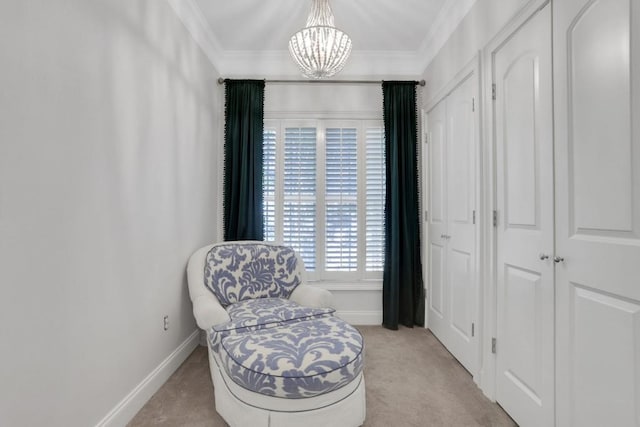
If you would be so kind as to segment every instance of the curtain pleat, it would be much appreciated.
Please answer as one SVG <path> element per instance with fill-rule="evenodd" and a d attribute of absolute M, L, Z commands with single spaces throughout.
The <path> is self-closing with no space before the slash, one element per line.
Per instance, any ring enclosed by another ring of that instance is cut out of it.
<path fill-rule="evenodd" d="M 225 85 L 224 197 L 223 206 L 224 240 L 263 240 L 263 188 L 262 183 L 263 153 L 264 103 L 264 80 L 226 80 Z"/>
<path fill-rule="evenodd" d="M 417 325 L 424 326 L 424 292 L 420 248 L 419 205 L 417 148 L 417 122 L 416 89 L 414 82 L 396 82 L 386 81 L 382 83 L 383 93 L 383 109 L 385 132 L 386 190 L 385 205 L 385 258 L 383 276 L 383 326 L 394 331 L 400 324 L 410 327 Z"/>

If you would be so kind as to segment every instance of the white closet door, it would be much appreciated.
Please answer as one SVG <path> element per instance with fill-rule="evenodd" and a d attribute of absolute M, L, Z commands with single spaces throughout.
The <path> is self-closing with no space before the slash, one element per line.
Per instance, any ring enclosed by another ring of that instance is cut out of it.
<path fill-rule="evenodd" d="M 520 426 L 551 426 L 554 422 L 554 281 L 553 242 L 554 225 L 553 194 L 553 166 L 551 30 L 550 5 L 535 14 L 493 53 L 493 76 L 496 87 L 496 98 L 494 102 L 496 160 L 497 240 L 496 268 L 497 282 L 496 399 Z"/>
<path fill-rule="evenodd" d="M 428 144 L 429 197 L 428 210 L 429 244 L 429 274 L 428 321 L 429 327 L 436 336 L 446 345 L 446 336 L 448 317 L 445 295 L 447 286 L 446 259 L 447 205 L 446 194 L 447 155 L 446 132 L 446 102 L 442 101 L 427 114 Z"/>
<path fill-rule="evenodd" d="M 556 254 L 559 258 L 556 270 L 557 360 L 558 426 L 640 426 L 640 30 L 640 3 L 636 0 L 562 0 L 554 3 L 554 63 L 556 128 L 556 195 L 557 219 Z"/>
<path fill-rule="evenodd" d="M 447 288 L 445 292 L 448 310 L 447 329 L 448 349 L 472 375 L 476 373 L 478 361 L 476 342 L 471 324 L 475 322 L 477 295 L 476 288 L 477 280 L 475 256 L 476 235 L 473 216 L 475 207 L 476 161 L 477 131 L 472 102 L 477 86 L 477 79 L 472 74 L 447 97 L 447 235 L 446 242 L 447 252 Z"/>
<path fill-rule="evenodd" d="M 427 117 L 429 133 L 430 204 L 429 209 L 430 245 L 429 249 L 430 269 L 429 328 L 472 375 L 476 373 L 478 361 L 477 345 L 472 324 L 475 320 L 477 300 L 475 248 L 476 240 L 474 220 L 475 199 L 477 130 L 473 102 L 476 95 L 477 81 L 471 73 L 449 96 L 430 111 Z"/>

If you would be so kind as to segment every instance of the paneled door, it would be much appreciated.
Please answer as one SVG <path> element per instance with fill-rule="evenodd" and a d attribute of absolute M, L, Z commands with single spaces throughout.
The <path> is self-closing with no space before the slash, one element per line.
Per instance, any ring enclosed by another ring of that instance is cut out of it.
<path fill-rule="evenodd" d="M 429 326 L 432 331 L 468 371 L 475 375 L 478 364 L 477 340 L 475 336 L 475 321 L 477 301 L 475 204 L 477 128 L 475 106 L 477 78 L 472 72 L 443 100 L 429 112 L 427 119 L 428 133 L 430 200 L 429 216 L 430 240 L 430 296 L 428 306 Z"/>
<path fill-rule="evenodd" d="M 556 129 L 556 225 L 557 413 L 558 425 L 582 427 L 597 426 L 640 426 L 640 30 L 640 3 L 636 0 L 565 0 L 554 2 L 554 62 Z"/>
<path fill-rule="evenodd" d="M 554 245 L 552 83 L 550 6 L 539 10 L 492 52 L 492 68 L 494 87 L 494 132 L 496 175 L 496 224 L 497 332 L 495 345 L 496 361 L 496 401 L 522 426 L 551 426 L 554 422 L 554 272 L 553 251 Z"/>
<path fill-rule="evenodd" d="M 443 100 L 427 113 L 428 168 L 429 178 L 428 220 L 429 236 L 428 261 L 429 287 L 427 311 L 429 329 L 446 345 L 446 338 L 448 311 L 446 305 L 445 294 L 447 285 L 446 260 L 447 202 L 446 197 L 446 175 L 447 171 L 446 158 L 446 100 Z"/>

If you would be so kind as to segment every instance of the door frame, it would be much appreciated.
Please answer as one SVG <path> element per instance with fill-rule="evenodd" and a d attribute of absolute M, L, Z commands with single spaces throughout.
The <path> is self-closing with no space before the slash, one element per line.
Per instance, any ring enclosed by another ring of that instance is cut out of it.
<path fill-rule="evenodd" d="M 485 395 L 494 402 L 496 398 L 496 356 L 492 351 L 492 338 L 497 337 L 497 229 L 493 224 L 493 213 L 497 208 L 497 189 L 495 127 L 495 118 L 494 103 L 492 97 L 492 90 L 494 79 L 494 55 L 504 44 L 542 8 L 551 3 L 551 0 L 531 0 L 509 21 L 485 47 L 482 51 L 483 76 L 482 93 L 484 115 L 482 128 L 484 129 L 481 151 L 482 162 L 485 166 L 481 180 L 483 184 L 482 199 L 483 212 L 480 216 L 480 225 L 483 243 L 480 250 L 483 254 L 483 274 L 481 280 L 483 284 L 482 305 L 484 309 L 483 324 L 481 365 L 482 375 L 479 385 Z"/>
<path fill-rule="evenodd" d="M 420 108 L 420 115 L 419 157 L 420 161 L 419 169 L 420 171 L 419 185 L 420 193 L 420 212 L 421 248 L 422 270 L 424 293 L 424 328 L 429 329 L 428 306 L 428 298 L 430 286 L 429 271 L 429 240 L 430 236 L 427 213 L 430 194 L 428 189 L 430 184 L 428 170 L 428 148 L 427 146 L 428 140 L 427 112 L 424 108 Z"/>
<path fill-rule="evenodd" d="M 475 383 L 481 387 L 483 371 L 482 345 L 484 341 L 483 334 L 483 301 L 484 276 L 483 272 L 485 264 L 483 253 L 483 214 L 486 210 L 482 205 L 484 197 L 482 197 L 483 185 L 482 155 L 483 151 L 482 133 L 483 121 L 483 107 L 481 52 L 479 51 L 450 81 L 425 102 L 422 112 L 422 136 L 424 144 L 428 144 L 427 135 L 429 131 L 427 124 L 427 115 L 441 102 L 468 79 L 473 79 L 477 95 L 475 100 L 476 124 L 475 134 L 477 147 L 474 160 L 476 168 L 474 192 L 474 201 L 476 213 L 476 220 L 474 253 L 476 289 L 474 313 L 472 315 L 476 323 L 475 333 L 476 343 L 475 353 L 477 371 L 471 373 Z M 429 149 L 422 144 L 422 186 L 425 195 L 423 211 L 421 214 L 423 229 L 422 241 L 426 243 L 422 256 L 424 261 L 423 265 L 426 272 L 430 258 L 428 240 L 429 236 L 428 223 L 425 212 L 428 207 L 429 189 L 428 157 Z M 428 328 L 428 298 L 431 284 L 428 280 L 429 275 L 425 275 L 425 328 Z"/>

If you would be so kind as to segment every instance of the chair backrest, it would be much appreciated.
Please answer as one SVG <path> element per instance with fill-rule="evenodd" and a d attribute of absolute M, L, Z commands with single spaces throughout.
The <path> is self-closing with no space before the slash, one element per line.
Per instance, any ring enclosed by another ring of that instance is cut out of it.
<path fill-rule="evenodd" d="M 207 254 L 205 263 L 204 278 L 205 285 L 213 292 L 223 306 L 229 305 L 242 300 L 271 297 L 288 298 L 293 291 L 302 282 L 303 264 L 292 248 L 264 242 L 244 241 L 219 243 L 213 246 Z"/>

